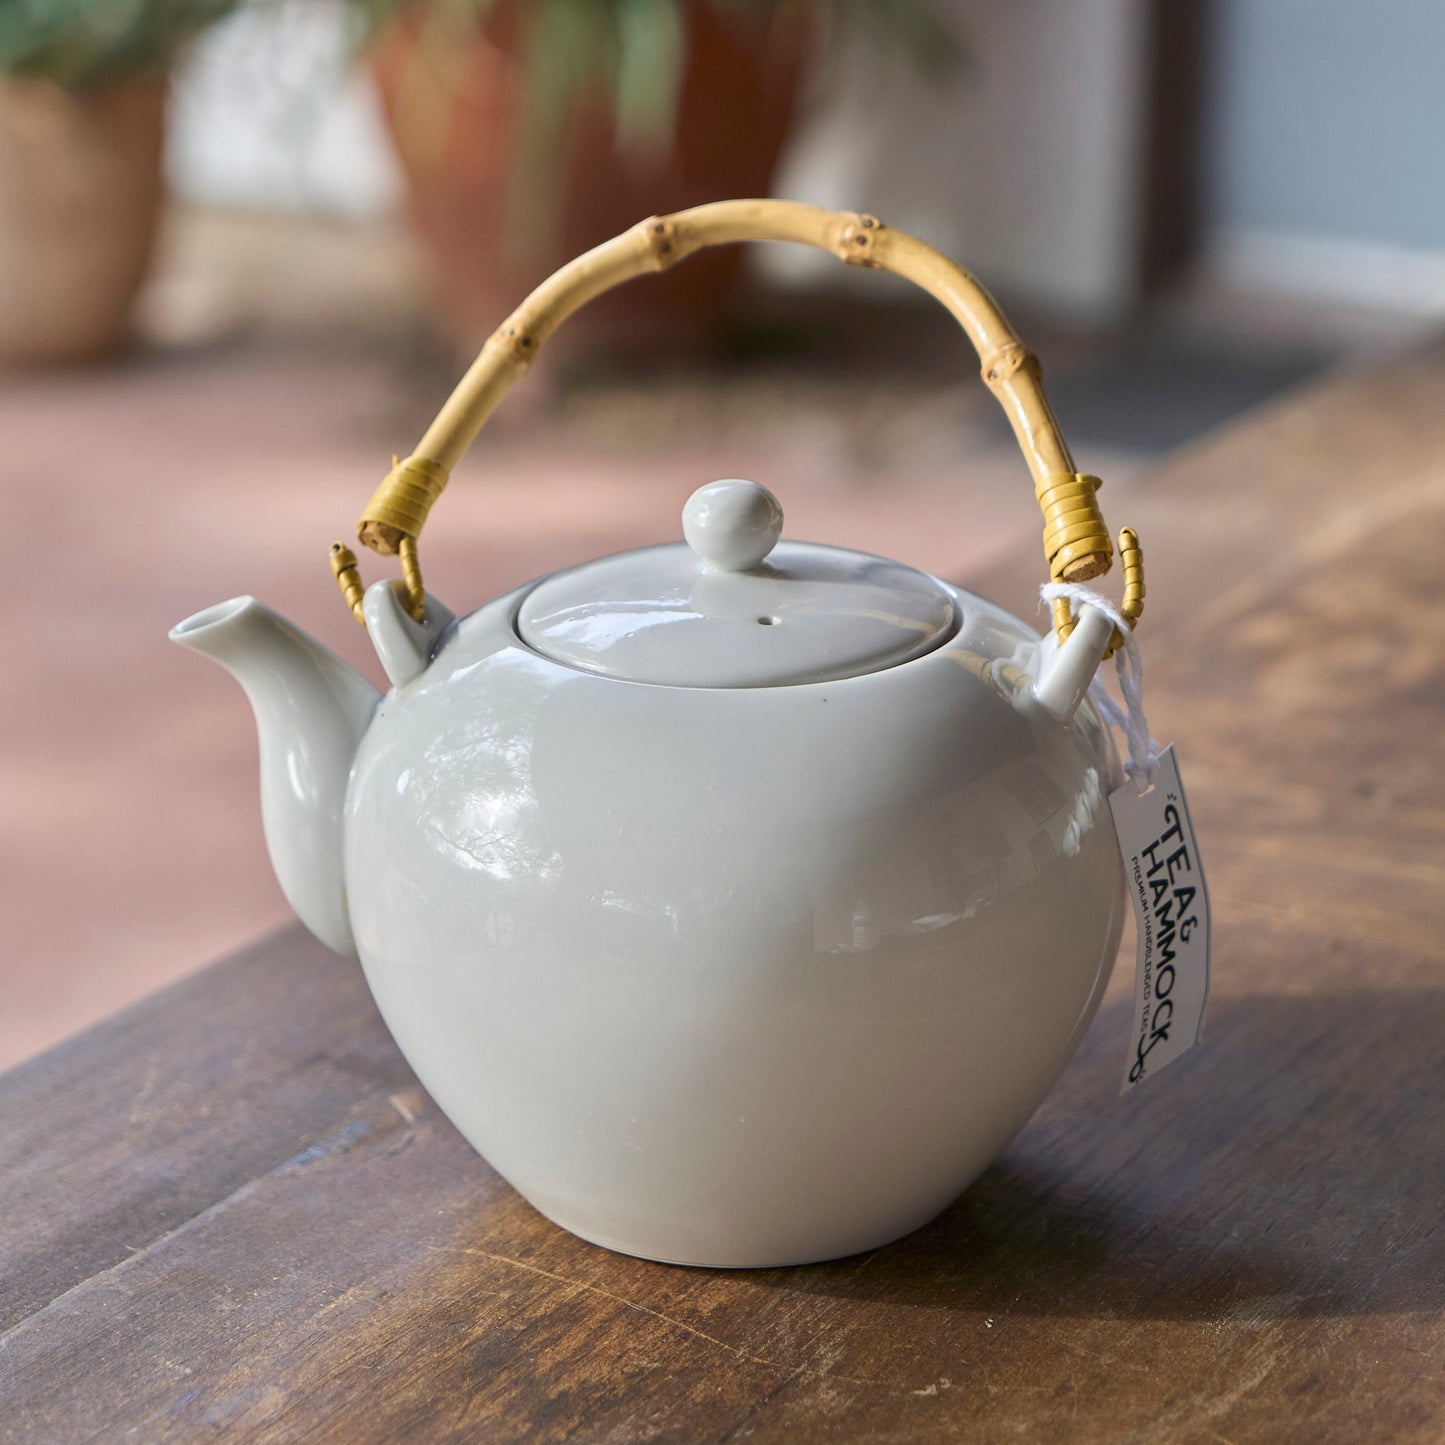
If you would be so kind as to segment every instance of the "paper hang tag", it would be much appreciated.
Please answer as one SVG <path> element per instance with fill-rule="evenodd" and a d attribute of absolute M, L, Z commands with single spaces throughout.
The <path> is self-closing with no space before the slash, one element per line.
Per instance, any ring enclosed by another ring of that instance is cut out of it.
<path fill-rule="evenodd" d="M 1210 914 L 1204 875 L 1172 744 L 1160 753 L 1153 787 L 1142 797 L 1132 781 L 1126 781 L 1109 799 L 1134 909 L 1138 941 L 1133 1027 L 1121 1094 L 1185 1053 L 1200 1037 L 1209 979 Z"/>

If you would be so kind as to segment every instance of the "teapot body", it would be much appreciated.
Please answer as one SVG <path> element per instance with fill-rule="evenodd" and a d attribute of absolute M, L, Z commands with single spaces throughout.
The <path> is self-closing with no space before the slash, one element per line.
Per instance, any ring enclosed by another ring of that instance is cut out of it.
<path fill-rule="evenodd" d="M 622 1252 L 699 1266 L 784 1266 L 871 1249 L 913 1229 L 945 1207 L 1006 1146 L 1062 1071 L 1095 1012 L 1117 953 L 1125 884 L 1107 797 L 1121 770 L 1088 692 L 1101 660 L 1130 639 L 1144 608 L 1143 553 L 1131 528 L 1118 533 L 1125 592 L 1117 609 L 1080 586 L 1109 570 L 1116 548 L 1095 500 L 1100 478 L 1078 470 L 1042 390 L 1037 363 L 969 272 L 873 216 L 749 198 L 646 219 L 544 281 L 492 335 L 412 454 L 395 462 L 360 516 L 358 541 L 400 561 L 401 579 L 366 586 L 351 548 L 333 542 L 329 565 L 348 609 L 366 628 L 393 689 L 385 698 L 332 654 L 252 597 L 235 598 L 187 618 L 170 635 L 234 673 L 250 697 L 260 730 L 263 824 L 282 888 L 318 939 L 359 956 L 383 1016 L 422 1082 L 468 1140 L 542 1212 L 575 1233 Z M 896 561 L 782 538 L 782 505 L 767 489 L 734 476 L 699 487 L 682 508 L 685 542 L 595 559 L 499 599 L 460 622 L 424 586 L 417 542 L 428 514 L 474 435 L 559 322 L 603 291 L 711 246 L 747 240 L 798 243 L 916 282 L 961 323 L 1023 452 L 1041 514 L 1055 625 L 1048 643 L 1000 608 Z"/>
<path fill-rule="evenodd" d="M 624 1253 L 712 1267 L 796 1264 L 876 1247 L 928 1221 L 1000 1153 L 1056 1080 L 1091 1020 L 1116 955 L 1124 907 L 1123 876 L 1106 796 L 1119 767 L 1106 729 L 1088 701 L 1066 725 L 1029 705 L 1026 678 L 1038 634 L 986 601 L 954 588 L 960 624 L 951 640 L 901 665 L 837 681 L 754 688 L 669 687 L 597 676 L 532 652 L 515 632 L 521 592 L 498 599 L 455 626 L 422 676 L 383 699 L 358 750 L 345 805 L 345 880 L 356 946 L 382 1014 L 422 1082 L 466 1138 L 539 1210 L 574 1233 Z"/>

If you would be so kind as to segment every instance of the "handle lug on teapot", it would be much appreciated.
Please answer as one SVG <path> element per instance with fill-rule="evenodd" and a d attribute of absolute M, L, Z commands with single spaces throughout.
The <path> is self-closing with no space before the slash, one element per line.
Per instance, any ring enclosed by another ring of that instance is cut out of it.
<path fill-rule="evenodd" d="M 1114 631 L 1114 623 L 1096 608 L 1084 606 L 1067 640 L 1043 657 L 1039 676 L 1033 688 L 1033 700 L 1061 723 L 1068 723 L 1081 703 L 1098 668 L 1105 656 Z"/>
<path fill-rule="evenodd" d="M 423 620 L 418 623 L 407 610 L 405 586 L 399 581 L 392 579 L 375 582 L 365 593 L 364 614 L 367 631 L 384 670 L 394 687 L 402 687 L 418 678 L 427 669 L 442 634 L 455 619 L 454 614 L 434 597 L 426 593 Z"/>

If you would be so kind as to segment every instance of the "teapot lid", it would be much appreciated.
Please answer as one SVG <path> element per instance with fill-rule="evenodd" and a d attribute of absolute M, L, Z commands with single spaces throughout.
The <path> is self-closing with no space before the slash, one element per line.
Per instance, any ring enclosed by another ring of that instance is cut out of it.
<path fill-rule="evenodd" d="M 957 631 L 954 594 L 930 575 L 896 562 L 832 546 L 780 541 L 782 509 L 770 491 L 752 482 L 734 479 L 711 483 L 694 493 L 683 510 L 684 543 L 665 544 L 603 558 L 542 580 L 523 598 L 516 621 L 520 638 L 536 652 L 583 671 L 631 681 L 682 687 L 745 688 L 830 681 L 891 667 L 930 651 Z"/>

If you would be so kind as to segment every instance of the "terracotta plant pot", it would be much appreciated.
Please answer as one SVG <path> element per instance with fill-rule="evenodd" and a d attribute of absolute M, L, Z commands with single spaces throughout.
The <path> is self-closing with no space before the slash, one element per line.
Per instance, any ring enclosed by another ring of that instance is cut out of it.
<path fill-rule="evenodd" d="M 166 79 L 155 75 L 83 94 L 71 94 L 49 83 L 16 79 L 0 80 L 0 365 L 50 364 L 83 361 L 111 351 L 128 337 L 133 302 L 152 251 L 161 198 Z"/>
<path fill-rule="evenodd" d="M 562 142 L 559 171 L 520 188 L 538 220 L 519 248 L 511 171 L 518 146 L 522 83 L 515 6 L 505 6 L 441 68 L 426 42 L 427 7 L 405 10 L 378 35 L 372 54 L 373 70 L 406 181 L 412 220 L 429 254 L 446 328 L 468 346 L 481 340 L 558 265 L 649 215 L 734 196 L 766 196 L 796 109 L 807 28 L 795 19 L 784 24 L 765 7 L 728 13 L 718 6 L 700 2 L 688 8 L 689 36 L 671 148 L 650 160 L 619 153 L 611 109 L 599 95 L 581 99 Z M 561 332 L 549 351 L 589 336 L 626 351 L 704 343 L 727 319 L 741 258 L 735 249 L 695 256 L 676 270 L 597 301 Z"/>

